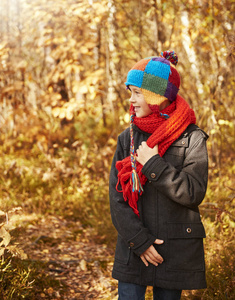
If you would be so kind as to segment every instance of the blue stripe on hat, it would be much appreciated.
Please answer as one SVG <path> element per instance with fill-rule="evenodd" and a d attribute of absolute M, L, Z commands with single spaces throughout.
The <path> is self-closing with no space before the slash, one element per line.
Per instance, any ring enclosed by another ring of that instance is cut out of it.
<path fill-rule="evenodd" d="M 146 73 L 154 75 L 162 78 L 168 80 L 170 73 L 170 65 L 168 65 L 159 61 L 155 61 L 151 60 L 147 65 L 145 69 L 145 71 Z"/>
<path fill-rule="evenodd" d="M 136 70 L 134 69 L 129 71 L 127 77 L 127 81 L 125 83 L 126 86 L 133 85 L 138 87 L 141 88 L 143 80 L 144 72 L 140 70 Z"/>

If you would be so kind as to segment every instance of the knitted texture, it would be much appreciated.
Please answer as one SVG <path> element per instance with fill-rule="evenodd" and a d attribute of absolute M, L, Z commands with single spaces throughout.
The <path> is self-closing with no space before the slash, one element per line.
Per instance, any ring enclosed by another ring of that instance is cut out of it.
<path fill-rule="evenodd" d="M 155 105 L 159 106 L 162 102 L 168 99 L 171 103 L 175 100 L 179 89 L 180 83 L 180 77 L 175 67 L 178 61 L 178 57 L 174 51 L 167 51 L 160 53 L 163 55 L 160 57 L 153 57 L 145 58 L 136 63 L 133 67 L 128 73 L 127 77 L 126 86 L 132 85 L 141 88 L 143 94 L 146 102 L 148 103 L 151 109 L 155 112 Z"/>
<path fill-rule="evenodd" d="M 161 52 L 161 57 L 163 57 L 170 61 L 170 62 L 176 66 L 178 62 L 178 58 L 177 54 L 173 51 L 163 51 L 165 52 Z"/>
<path fill-rule="evenodd" d="M 130 121 L 131 119 L 130 126 L 130 153 L 132 172 L 131 180 L 132 188 L 132 192 L 137 191 L 140 193 L 143 192 L 143 189 L 140 183 L 139 178 L 137 175 L 136 168 L 136 158 L 134 146 L 133 128 L 133 121 L 135 116 L 132 112 L 131 114 Z M 132 111 L 132 106 L 131 109 Z"/>
<path fill-rule="evenodd" d="M 195 124 L 196 120 L 194 112 L 189 106 L 187 102 L 180 96 L 178 95 L 175 102 L 160 112 L 169 116 L 168 120 L 154 113 L 144 118 L 133 117 L 133 123 L 140 129 L 151 134 L 147 141 L 147 145 L 152 148 L 156 145 L 158 145 L 158 151 L 160 156 L 162 157 L 171 144 L 181 135 L 190 124 Z M 134 190 L 132 180 L 133 169 L 130 156 L 116 163 L 116 167 L 118 171 L 118 182 L 116 186 L 117 191 L 122 192 L 123 196 L 135 213 L 139 216 L 139 212 L 137 206 L 138 197 L 143 193 L 143 189 Z M 136 161 L 135 170 L 138 176 L 137 177 L 139 181 L 139 185 L 143 187 L 147 180 L 141 171 L 143 166 Z M 118 189 L 120 185 L 122 189 Z"/>

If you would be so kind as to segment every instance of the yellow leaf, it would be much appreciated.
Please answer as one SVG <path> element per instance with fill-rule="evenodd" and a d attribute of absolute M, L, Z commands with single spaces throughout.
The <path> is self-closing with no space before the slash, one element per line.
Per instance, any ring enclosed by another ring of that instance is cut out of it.
<path fill-rule="evenodd" d="M 96 44 L 95 42 L 89 42 L 85 43 L 86 48 L 92 49 L 93 48 L 97 45 Z"/>
<path fill-rule="evenodd" d="M 14 89 L 17 90 L 21 90 L 23 86 L 23 82 L 21 81 L 15 81 L 14 84 Z"/>
<path fill-rule="evenodd" d="M 2 42 L 4 43 L 0 43 L 0 50 L 1 50 L 6 47 L 7 43 L 8 42 Z"/>
<path fill-rule="evenodd" d="M 1 227 L 0 230 L 0 236 L 2 239 L 2 241 L 0 243 L 0 247 L 7 247 L 10 242 L 11 238 L 11 237 L 8 231 L 5 231 L 7 230 L 3 227 Z"/>
<path fill-rule="evenodd" d="M 84 12 L 85 8 L 83 7 L 79 8 L 78 8 L 73 11 L 73 15 L 75 15 L 80 16 L 84 14 Z"/>
<path fill-rule="evenodd" d="M 13 86 L 9 86 L 7 87 L 2 89 L 2 94 L 6 94 L 12 92 L 14 90 Z"/>
<path fill-rule="evenodd" d="M 26 68 L 28 64 L 27 61 L 23 60 L 19 62 L 16 67 L 18 69 L 25 69 Z"/>
<path fill-rule="evenodd" d="M 54 290 L 52 287 L 49 287 L 47 290 L 48 293 L 51 294 L 55 291 Z"/>
<path fill-rule="evenodd" d="M 93 100 L 96 98 L 97 93 L 95 92 L 94 92 L 90 95 L 90 99 Z"/>
<path fill-rule="evenodd" d="M 64 119 L 66 117 L 66 113 L 64 109 L 63 111 L 61 108 L 61 111 L 59 115 L 59 116 L 60 119 Z"/>
<path fill-rule="evenodd" d="M 84 94 L 86 94 L 88 91 L 88 87 L 85 85 L 81 86 L 79 89 L 79 93 Z"/>
<path fill-rule="evenodd" d="M 229 90 L 228 94 L 231 98 L 233 95 L 233 91 L 231 90 Z"/>
<path fill-rule="evenodd" d="M 107 5 L 105 5 L 101 2 L 102 3 L 96 2 L 94 4 L 93 2 L 93 7 L 95 10 L 98 16 L 99 14 L 99 16 L 107 12 L 108 10 L 108 9 Z"/>
<path fill-rule="evenodd" d="M 56 44 L 60 44 L 66 42 L 66 37 L 62 36 L 61 37 L 57 37 L 53 39 L 53 42 Z"/>
<path fill-rule="evenodd" d="M 102 69 L 98 69 L 100 70 L 97 70 L 94 72 L 92 74 L 93 77 L 98 77 L 104 74 L 104 70 Z"/>
<path fill-rule="evenodd" d="M 84 81 L 82 84 L 78 82 L 74 81 L 76 82 L 73 82 L 73 93 L 77 93 L 77 92 L 82 94 L 86 94 L 88 92 L 88 88 L 86 84 L 84 84 Z"/>
<path fill-rule="evenodd" d="M 66 115 L 66 119 L 68 120 L 72 120 L 73 118 L 73 112 L 69 110 L 67 110 Z"/>
<path fill-rule="evenodd" d="M 51 97 L 52 100 L 60 100 L 62 98 L 61 94 L 57 93 L 54 93 Z"/>
<path fill-rule="evenodd" d="M 210 132 L 211 135 L 215 134 L 217 131 L 214 129 L 213 128 Z"/>
<path fill-rule="evenodd" d="M 127 112 L 124 116 L 124 118 L 123 118 L 126 123 L 128 123 L 130 118 L 129 112 L 128 114 Z"/>
<path fill-rule="evenodd" d="M 218 119 L 218 124 L 221 125 L 226 125 L 232 128 L 233 128 L 233 123 L 227 120 L 220 119 L 219 121 Z"/>
<path fill-rule="evenodd" d="M 117 141 L 115 139 L 111 138 L 108 140 L 108 144 L 111 145 L 116 145 L 117 143 Z"/>
<path fill-rule="evenodd" d="M 79 50 L 80 50 L 80 53 L 85 54 L 87 54 L 89 51 L 87 47 L 82 46 Z"/>
<path fill-rule="evenodd" d="M 54 117 L 58 117 L 60 113 L 61 109 L 58 107 L 56 107 L 52 109 L 52 114 Z"/>
<path fill-rule="evenodd" d="M 80 266 L 81 270 L 86 271 L 87 269 L 87 267 L 86 262 L 83 258 L 80 263 Z"/>

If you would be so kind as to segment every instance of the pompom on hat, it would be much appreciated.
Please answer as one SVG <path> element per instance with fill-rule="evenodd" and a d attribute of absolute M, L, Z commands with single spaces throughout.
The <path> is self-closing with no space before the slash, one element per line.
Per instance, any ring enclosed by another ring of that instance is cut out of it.
<path fill-rule="evenodd" d="M 127 80 L 124 84 L 128 87 L 130 85 L 136 86 L 140 88 L 144 96 L 145 100 L 148 104 L 150 108 L 153 112 L 158 112 L 159 105 L 166 100 L 173 102 L 176 98 L 180 85 L 180 78 L 179 74 L 175 68 L 178 62 L 177 54 L 173 51 L 163 51 L 160 56 L 156 56 L 145 58 L 136 63 L 133 67 L 128 73 Z"/>

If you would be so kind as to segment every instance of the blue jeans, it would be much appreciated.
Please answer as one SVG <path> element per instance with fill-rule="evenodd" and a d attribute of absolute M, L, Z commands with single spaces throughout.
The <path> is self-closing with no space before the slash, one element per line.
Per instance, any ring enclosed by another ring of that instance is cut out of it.
<path fill-rule="evenodd" d="M 136 284 L 120 282 L 119 280 L 118 287 L 118 293 L 119 295 L 118 300 L 144 300 L 145 298 L 145 294 L 147 286 L 138 285 Z M 182 290 L 170 289 L 165 289 L 157 287 L 153 287 L 153 299 L 156 300 L 180 300 L 181 296 Z"/>

